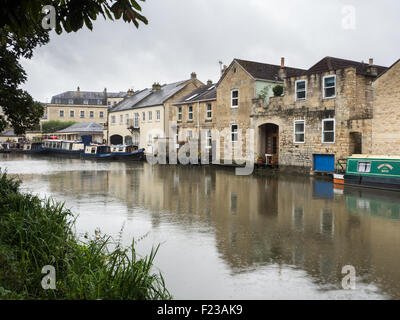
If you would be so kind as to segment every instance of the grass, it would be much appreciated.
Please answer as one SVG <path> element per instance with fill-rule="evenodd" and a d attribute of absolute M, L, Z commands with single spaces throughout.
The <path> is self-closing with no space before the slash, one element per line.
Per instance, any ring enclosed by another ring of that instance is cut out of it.
<path fill-rule="evenodd" d="M 71 212 L 61 204 L 50 199 L 44 200 L 30 194 L 24 194 L 19 191 L 20 181 L 8 177 L 6 173 L 0 171 L 0 299 L 121 299 L 144 300 L 167 299 L 172 298 L 166 287 L 161 273 L 152 273 L 153 262 L 159 247 L 152 250 L 148 256 L 139 258 L 135 250 L 135 242 L 128 248 L 122 248 L 120 241 L 114 242 L 111 237 L 98 235 L 86 241 L 79 241 L 73 231 L 75 221 Z M 44 290 L 40 284 L 45 274 L 40 273 L 45 265 L 52 265 L 56 271 L 56 290 Z"/>

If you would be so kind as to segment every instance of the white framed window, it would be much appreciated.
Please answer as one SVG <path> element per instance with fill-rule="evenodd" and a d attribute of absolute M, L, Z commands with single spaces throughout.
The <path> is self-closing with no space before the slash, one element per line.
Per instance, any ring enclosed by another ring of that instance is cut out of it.
<path fill-rule="evenodd" d="M 139 143 L 139 135 L 135 134 L 134 137 L 134 145 L 138 145 Z"/>
<path fill-rule="evenodd" d="M 326 119 L 322 120 L 322 142 L 325 143 L 334 143 L 335 141 L 335 120 L 333 119 Z"/>
<path fill-rule="evenodd" d="M 151 122 L 152 120 L 152 111 L 149 111 L 148 114 L 148 121 Z"/>
<path fill-rule="evenodd" d="M 86 105 L 88 105 L 89 104 L 87 99 L 85 99 L 84 101 L 83 99 L 83 104 Z"/>
<path fill-rule="evenodd" d="M 129 114 L 126 114 L 125 116 L 125 120 L 126 124 L 129 124 Z"/>
<path fill-rule="evenodd" d="M 68 104 L 72 104 L 71 105 L 73 104 L 73 99 L 68 99 Z"/>
<path fill-rule="evenodd" d="M 232 142 L 237 142 L 238 140 L 238 125 L 236 124 L 231 124 L 231 136 Z"/>
<path fill-rule="evenodd" d="M 294 143 L 304 143 L 305 141 L 305 120 L 295 120 L 294 123 Z"/>
<path fill-rule="evenodd" d="M 139 113 L 135 113 L 134 118 L 134 127 L 137 128 L 139 127 Z"/>
<path fill-rule="evenodd" d="M 98 99 L 97 102 L 98 105 L 101 105 L 102 104 L 102 100 L 100 99 Z"/>
<path fill-rule="evenodd" d="M 85 111 L 81 110 L 80 113 L 80 118 L 85 118 Z"/>
<path fill-rule="evenodd" d="M 73 118 L 74 118 L 75 113 L 74 110 L 70 110 L 70 117 Z"/>
<path fill-rule="evenodd" d="M 307 92 L 307 85 L 306 80 L 298 80 L 296 81 L 295 81 L 296 99 L 296 101 L 299 101 L 306 100 Z"/>
<path fill-rule="evenodd" d="M 206 148 L 211 148 L 212 146 L 212 134 L 211 130 L 207 130 L 206 137 Z"/>
<path fill-rule="evenodd" d="M 160 119 L 160 110 L 156 110 L 156 120 L 159 121 Z"/>
<path fill-rule="evenodd" d="M 109 100 L 107 103 L 108 107 L 112 106 L 111 105 L 111 102 Z"/>
<path fill-rule="evenodd" d="M 231 91 L 231 108 L 238 108 L 239 104 L 238 101 L 239 103 L 239 91 L 238 89 L 234 89 L 232 90 Z"/>
<path fill-rule="evenodd" d="M 188 106 L 188 121 L 192 121 L 193 119 L 193 106 Z"/>
<path fill-rule="evenodd" d="M 178 107 L 178 121 L 182 121 L 182 107 Z"/>
<path fill-rule="evenodd" d="M 111 123 L 114 124 L 116 123 L 116 118 L 117 117 L 113 116 L 111 118 Z"/>
<path fill-rule="evenodd" d="M 90 111 L 90 118 L 94 118 L 94 111 Z"/>
<path fill-rule="evenodd" d="M 371 170 L 371 162 L 359 162 L 358 165 L 358 172 L 360 172 L 369 173 Z"/>
<path fill-rule="evenodd" d="M 324 76 L 323 79 L 323 97 L 324 99 L 335 98 L 336 96 L 336 75 L 332 75 L 328 76 Z"/>
<path fill-rule="evenodd" d="M 142 112 L 142 122 L 144 122 L 146 117 L 145 116 L 145 112 Z"/>
<path fill-rule="evenodd" d="M 212 119 L 212 104 L 210 103 L 208 103 L 206 109 L 206 119 L 208 120 Z"/>
<path fill-rule="evenodd" d="M 123 115 L 120 115 L 120 124 L 123 124 Z"/>
<path fill-rule="evenodd" d="M 104 118 L 104 112 L 102 111 L 99 112 L 99 117 L 102 118 Z"/>
<path fill-rule="evenodd" d="M 59 110 L 59 114 L 60 118 L 63 118 L 64 116 L 64 110 Z"/>

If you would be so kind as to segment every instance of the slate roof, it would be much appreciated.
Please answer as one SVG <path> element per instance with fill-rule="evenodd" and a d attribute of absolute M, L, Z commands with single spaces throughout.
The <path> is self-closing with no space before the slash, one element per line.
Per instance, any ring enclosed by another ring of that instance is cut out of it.
<path fill-rule="evenodd" d="M 275 81 L 284 81 L 280 77 L 279 73 L 281 69 L 281 65 L 275 65 L 257 62 L 244 60 L 240 59 L 233 59 L 238 63 L 255 79 Z M 303 74 L 306 70 L 296 68 L 286 67 L 285 66 L 285 70 L 288 77 L 291 77 Z"/>
<path fill-rule="evenodd" d="M 9 137 L 16 137 L 14 130 L 15 129 L 7 129 L 1 133 L 0 132 L 0 136 Z"/>
<path fill-rule="evenodd" d="M 216 100 L 216 85 L 214 84 L 209 84 L 211 85 L 206 85 L 198 88 L 196 89 L 176 103 L 175 104 L 175 105 L 201 101 L 205 101 Z"/>
<path fill-rule="evenodd" d="M 102 104 L 106 104 L 106 96 L 110 98 L 123 98 L 128 94 L 125 92 L 107 92 L 101 91 L 103 92 L 83 91 L 67 91 L 62 93 L 61 93 L 52 97 L 51 102 L 53 104 L 57 103 L 68 104 L 68 99 L 74 99 L 74 104 L 83 104 L 83 100 L 88 100 L 90 104 L 97 104 L 97 100 L 102 100 Z M 56 99 L 60 100 L 62 102 L 56 102 Z"/>
<path fill-rule="evenodd" d="M 372 75 L 368 71 L 369 67 L 370 67 L 368 63 L 364 63 L 355 61 L 338 58 L 328 56 L 324 58 L 311 67 L 305 74 L 308 75 L 317 73 L 321 73 L 343 69 L 348 67 L 352 67 L 356 68 L 357 74 L 364 75 Z M 387 67 L 380 66 L 376 65 L 372 65 L 377 69 L 377 74 L 378 76 L 387 70 Z"/>
<path fill-rule="evenodd" d="M 70 126 L 64 129 L 58 131 L 55 133 L 71 133 L 78 132 L 97 133 L 103 133 L 103 129 L 104 129 L 103 125 L 100 124 L 95 122 L 80 122 L 82 123 L 77 123 Z"/>
<path fill-rule="evenodd" d="M 184 88 L 184 84 L 190 80 L 183 80 L 175 83 L 167 84 L 162 85 L 160 90 L 153 90 L 149 88 L 137 92 L 132 96 L 128 97 L 118 103 L 109 111 L 110 113 L 120 111 L 148 107 L 152 106 L 161 105 L 167 100 L 182 89 Z"/>

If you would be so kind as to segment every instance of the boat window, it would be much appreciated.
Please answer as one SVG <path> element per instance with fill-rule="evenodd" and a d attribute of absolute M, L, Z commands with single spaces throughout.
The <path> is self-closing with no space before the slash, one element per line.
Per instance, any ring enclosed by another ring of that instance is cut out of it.
<path fill-rule="evenodd" d="M 358 172 L 370 172 L 371 170 L 371 162 L 359 162 L 358 165 Z"/>
<path fill-rule="evenodd" d="M 91 153 L 94 154 L 96 153 L 96 148 L 92 148 Z"/>
<path fill-rule="evenodd" d="M 123 147 L 119 147 L 119 151 L 122 152 L 123 151 Z"/>

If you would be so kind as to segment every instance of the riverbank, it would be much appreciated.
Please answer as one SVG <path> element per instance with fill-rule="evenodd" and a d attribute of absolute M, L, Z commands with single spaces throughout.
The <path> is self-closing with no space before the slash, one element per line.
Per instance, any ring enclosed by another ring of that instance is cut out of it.
<path fill-rule="evenodd" d="M 147 257 L 137 258 L 134 243 L 128 248 L 122 247 L 119 241 L 115 241 L 110 237 L 98 234 L 81 241 L 76 236 L 73 231 L 74 223 L 72 212 L 59 203 L 49 199 L 43 200 L 34 195 L 21 193 L 19 189 L 20 181 L 10 178 L 4 173 L 0 173 L 0 299 L 126 299 L 139 300 L 170 299 L 171 296 L 166 288 L 162 275 L 153 273 L 152 266 L 158 247 L 150 252 Z M 49 274 L 41 272 L 44 266 L 54 267 L 55 277 L 49 278 Z M 47 287 L 55 285 L 55 289 L 43 289 Z"/>

